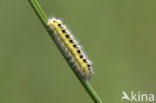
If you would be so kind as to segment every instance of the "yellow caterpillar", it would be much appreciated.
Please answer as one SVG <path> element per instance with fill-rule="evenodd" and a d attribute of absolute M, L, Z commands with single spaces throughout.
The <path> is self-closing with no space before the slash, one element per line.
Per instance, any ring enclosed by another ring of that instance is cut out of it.
<path fill-rule="evenodd" d="M 91 63 L 90 62 L 85 55 L 75 39 L 74 38 L 73 36 L 67 28 L 61 21 L 62 20 L 60 20 L 53 18 L 48 20 L 48 25 L 54 32 L 53 34 L 55 39 L 56 39 L 58 44 L 60 45 L 61 49 L 65 54 L 67 58 L 71 58 L 70 59 L 69 63 L 70 61 L 76 69 L 76 70 L 80 75 L 82 77 L 85 79 L 89 79 L 90 78 L 92 73 L 93 73 L 93 71 L 91 67 Z"/>

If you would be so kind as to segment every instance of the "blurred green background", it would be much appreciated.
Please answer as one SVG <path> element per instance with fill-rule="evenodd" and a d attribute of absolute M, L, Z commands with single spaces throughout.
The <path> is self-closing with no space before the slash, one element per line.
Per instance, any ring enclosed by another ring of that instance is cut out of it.
<path fill-rule="evenodd" d="M 82 45 L 90 58 L 93 62 L 93 66 L 95 72 L 90 81 L 93 87 L 102 99 L 104 103 L 130 103 L 128 102 L 121 102 L 122 92 L 123 90 L 129 93 L 132 91 L 150 94 L 151 93 L 156 94 L 156 33 L 156 0 L 38 0 L 46 14 L 49 18 L 53 16 L 62 19 L 75 35 Z M 78 80 L 67 64 L 34 12 L 27 0 L 0 0 L 0 103 L 92 103 L 92 101 Z"/>

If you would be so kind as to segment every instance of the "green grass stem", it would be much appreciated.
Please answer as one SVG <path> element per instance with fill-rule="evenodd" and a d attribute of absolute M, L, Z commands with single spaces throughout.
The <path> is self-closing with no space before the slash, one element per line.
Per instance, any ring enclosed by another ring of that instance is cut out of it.
<path fill-rule="evenodd" d="M 66 57 L 62 52 L 61 49 L 57 43 L 52 35 L 50 35 L 54 32 L 47 26 L 47 23 L 48 19 L 42 9 L 37 1 L 38 0 L 28 0 L 33 9 L 40 20 L 51 37 L 55 43 L 58 48 L 65 59 L 66 61 L 69 65 L 76 76 L 82 85 L 90 96 L 95 103 L 103 103 L 102 101 L 96 93 L 92 87 L 89 82 L 88 82 L 82 78 L 80 76 L 75 70 L 75 68 L 67 61 L 69 61 Z"/>

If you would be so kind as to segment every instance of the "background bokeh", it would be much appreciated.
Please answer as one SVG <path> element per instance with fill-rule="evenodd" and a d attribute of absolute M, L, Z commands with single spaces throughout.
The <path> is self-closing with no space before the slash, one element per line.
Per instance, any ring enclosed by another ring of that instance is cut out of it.
<path fill-rule="evenodd" d="M 122 92 L 123 90 L 129 93 L 132 91 L 150 94 L 151 93 L 156 94 L 156 15 L 156 0 L 39 0 L 39 2 L 48 17 L 54 16 L 63 20 L 75 35 L 82 45 L 90 59 L 93 61 L 95 73 L 90 81 L 93 87 L 102 99 L 104 103 L 130 103 L 125 101 L 121 102 Z M 0 0 L 0 103 L 92 103 L 92 101 L 69 67 L 44 28 L 32 9 L 27 0 Z"/>

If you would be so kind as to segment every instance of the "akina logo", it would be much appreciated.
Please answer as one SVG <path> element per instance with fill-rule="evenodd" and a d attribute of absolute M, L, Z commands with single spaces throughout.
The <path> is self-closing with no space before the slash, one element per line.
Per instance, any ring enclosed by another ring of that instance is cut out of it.
<path fill-rule="evenodd" d="M 121 101 L 127 101 L 125 100 L 130 101 L 138 102 L 136 101 L 141 102 L 146 102 L 144 103 L 149 102 L 153 102 L 154 100 L 154 94 L 150 93 L 149 94 L 143 93 L 142 94 L 139 90 L 138 92 L 131 91 L 129 94 L 124 91 L 122 91 L 122 95 L 123 95 L 121 99 Z"/>

